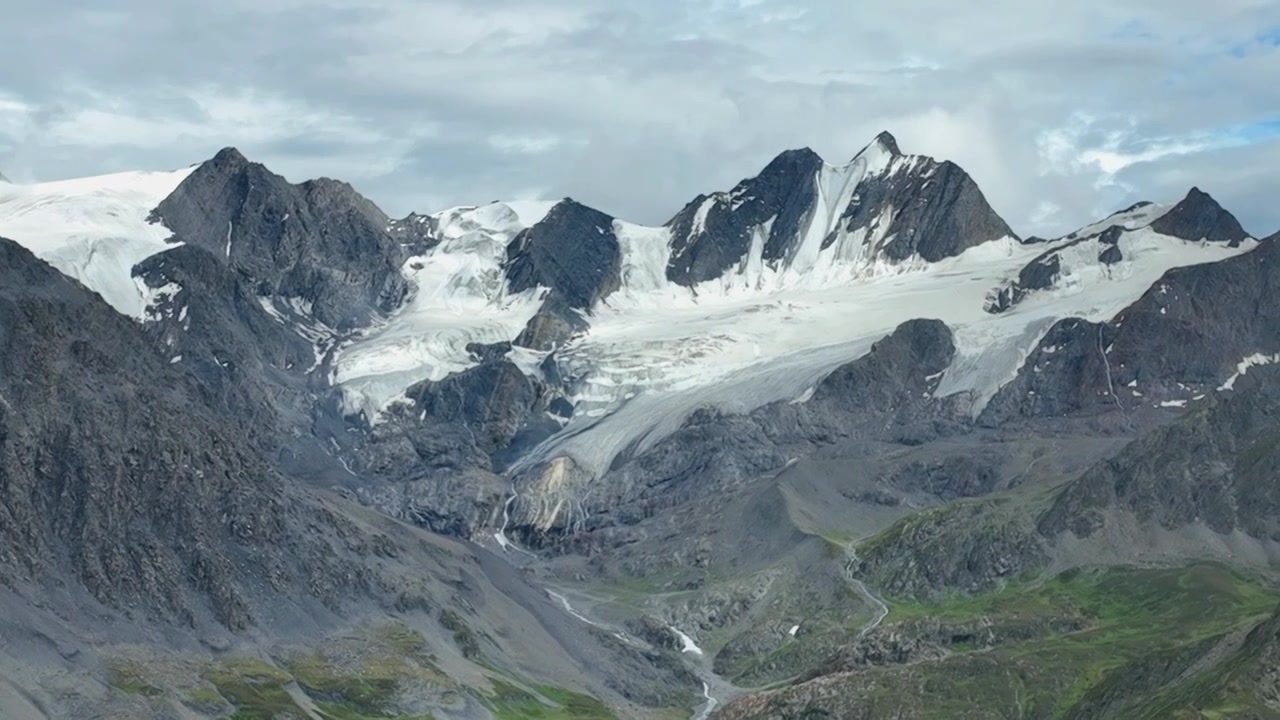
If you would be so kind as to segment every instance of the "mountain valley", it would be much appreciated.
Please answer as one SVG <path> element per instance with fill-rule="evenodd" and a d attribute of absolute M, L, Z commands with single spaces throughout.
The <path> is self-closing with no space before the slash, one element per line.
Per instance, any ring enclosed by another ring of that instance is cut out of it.
<path fill-rule="evenodd" d="M 0 182 L 0 718 L 580 718 L 1280 718 L 1280 358 L 1280 236 L 1254 236 L 1198 187 L 1170 204 L 1139 203 L 1056 239 L 1018 237 L 959 165 L 905 152 L 884 132 L 846 164 L 833 166 L 808 149 L 789 150 L 731 189 L 697 196 L 662 226 L 636 225 L 570 199 L 501 202 L 392 219 L 348 184 L 327 178 L 294 184 L 231 148 L 189 168 L 27 185 Z"/>

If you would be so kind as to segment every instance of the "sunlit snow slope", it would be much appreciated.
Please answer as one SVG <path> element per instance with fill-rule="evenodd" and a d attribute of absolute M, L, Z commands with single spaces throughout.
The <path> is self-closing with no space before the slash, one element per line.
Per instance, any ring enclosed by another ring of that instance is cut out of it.
<path fill-rule="evenodd" d="M 9 237 L 101 296 L 121 313 L 138 319 L 144 317 L 149 293 L 132 278 L 132 267 L 143 259 L 174 246 L 166 241 L 172 233 L 162 225 L 146 222 L 150 212 L 194 170 L 190 168 L 172 172 L 128 172 L 71 180 L 27 185 L 0 183 L 0 236 Z"/>

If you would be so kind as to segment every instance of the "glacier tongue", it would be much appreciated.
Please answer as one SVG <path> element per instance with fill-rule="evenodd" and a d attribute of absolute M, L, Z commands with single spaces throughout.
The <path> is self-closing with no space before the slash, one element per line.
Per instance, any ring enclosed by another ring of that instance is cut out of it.
<path fill-rule="evenodd" d="M 1144 229 L 1127 234 L 1120 241 L 1126 260 L 1108 268 L 1082 264 L 1074 271 L 1077 282 L 1033 297 L 1010 312 L 995 315 L 984 311 L 986 295 L 1046 249 L 1008 239 L 976 247 L 955 258 L 931 264 L 849 263 L 832 257 L 807 275 L 766 268 L 757 287 L 712 281 L 690 288 L 669 286 L 646 292 L 630 290 L 615 294 L 593 314 L 589 331 L 557 354 L 563 375 L 576 379 L 572 389 L 578 410 L 567 428 L 522 462 L 523 468 L 562 454 L 571 456 L 584 469 L 599 476 L 623 449 L 641 452 L 678 428 L 690 413 L 706 404 L 741 413 L 770 402 L 797 398 L 834 369 L 865 354 L 873 343 L 910 318 L 937 318 L 947 323 L 954 332 L 958 355 L 934 392 L 938 397 L 967 393 L 975 416 L 999 388 L 1014 377 L 1028 353 L 1056 320 L 1078 316 L 1094 322 L 1109 320 L 1141 296 L 1169 268 L 1223 259 L 1256 247 L 1186 242 Z"/>
<path fill-rule="evenodd" d="M 366 333 L 365 337 L 341 352 L 336 363 L 333 381 L 343 387 L 348 412 L 364 411 L 371 420 L 412 385 L 423 380 L 438 380 L 472 366 L 467 344 L 504 342 L 514 339 L 539 309 L 544 292 L 536 289 L 516 294 L 508 293 L 502 267 L 508 242 L 531 222 L 540 221 L 555 203 L 525 203 L 496 203 L 475 208 L 455 208 L 434 215 L 440 242 L 424 254 L 407 260 L 402 270 L 415 288 L 413 296 L 394 318 Z"/>

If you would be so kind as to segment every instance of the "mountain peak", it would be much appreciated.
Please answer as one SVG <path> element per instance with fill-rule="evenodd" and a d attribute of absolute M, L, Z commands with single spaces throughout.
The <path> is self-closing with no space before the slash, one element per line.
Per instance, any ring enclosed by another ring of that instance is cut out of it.
<path fill-rule="evenodd" d="M 250 161 L 235 147 L 228 146 L 218 151 L 208 163 L 218 167 L 225 167 L 236 168 L 250 164 Z"/>
<path fill-rule="evenodd" d="M 1190 241 L 1226 242 L 1235 247 L 1249 237 L 1235 218 L 1207 193 L 1196 187 L 1192 187 L 1184 199 L 1171 210 L 1152 224 L 1151 228 L 1159 233 Z"/>
<path fill-rule="evenodd" d="M 261 294 L 289 298 L 307 298 L 315 318 L 333 328 L 347 329 L 366 325 L 373 317 L 398 305 L 408 287 L 400 272 L 402 248 L 388 230 L 390 221 L 383 212 L 346 183 L 326 178 L 293 184 L 229 146 L 199 167 L 156 207 L 151 217 L 164 223 L 182 242 L 197 246 L 227 261 L 260 284 Z"/>
<path fill-rule="evenodd" d="M 869 148 L 874 145 L 879 145 L 892 156 L 895 157 L 902 155 L 895 137 L 889 131 L 881 131 L 875 138 Z"/>
<path fill-rule="evenodd" d="M 822 157 L 810 147 L 804 146 L 783 151 L 772 160 L 761 173 L 763 177 L 771 172 L 787 168 L 816 167 L 820 166 L 823 161 Z"/>

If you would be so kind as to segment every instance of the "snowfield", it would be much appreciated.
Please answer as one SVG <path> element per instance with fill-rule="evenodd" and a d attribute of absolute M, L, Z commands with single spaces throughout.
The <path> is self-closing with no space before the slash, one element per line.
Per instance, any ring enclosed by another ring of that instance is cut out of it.
<path fill-rule="evenodd" d="M 172 172 L 127 172 L 72 180 L 25 185 L 0 183 L 0 236 L 10 238 L 99 295 L 121 313 L 136 319 L 145 319 L 149 293 L 132 278 L 132 267 L 150 256 L 176 246 L 167 240 L 172 234 L 164 225 L 148 223 L 147 216 L 194 170 L 195 166 Z"/>

